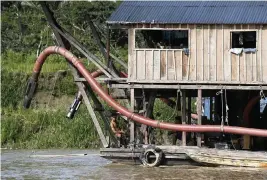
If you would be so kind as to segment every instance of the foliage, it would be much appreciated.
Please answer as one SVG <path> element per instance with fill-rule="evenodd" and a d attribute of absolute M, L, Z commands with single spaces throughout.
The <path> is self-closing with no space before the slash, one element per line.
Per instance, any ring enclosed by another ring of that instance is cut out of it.
<path fill-rule="evenodd" d="M 33 65 L 36 58 L 33 54 L 28 54 L 17 52 L 10 51 L 6 51 L 6 52 L 2 54 L 2 58 L 1 81 L 1 99 L 2 107 L 6 107 L 10 106 L 15 108 L 19 105 L 23 98 L 23 94 L 26 87 L 26 83 L 29 77 L 32 72 Z M 48 84 L 50 84 L 55 76 L 54 72 L 61 70 L 67 69 L 67 64 L 64 59 L 58 56 L 51 56 L 44 65 L 42 69 L 42 74 L 40 75 L 39 84 L 38 90 L 46 91 L 45 90 L 49 91 L 52 89 L 48 89 Z M 76 90 L 71 76 L 67 76 L 67 78 L 63 78 L 60 83 L 56 83 L 55 90 L 56 95 L 69 94 L 73 93 L 74 89 Z M 59 92 L 61 89 L 61 94 Z"/>
<path fill-rule="evenodd" d="M 1 145 L 6 147 L 19 148 L 84 148 L 99 147 L 100 145 L 98 136 L 86 109 L 83 104 L 72 121 L 65 118 L 68 108 L 72 101 L 77 90 L 77 88 L 69 71 L 61 71 L 66 68 L 66 64 L 63 59 L 58 56 L 51 56 L 49 60 L 43 66 L 47 66 L 41 74 L 39 80 L 37 92 L 32 102 L 31 108 L 27 110 L 22 108 L 22 103 L 26 82 L 31 72 L 34 55 L 30 54 L 17 53 L 10 51 L 3 54 L 4 62 L 2 67 L 1 86 L 1 100 L 2 104 L 1 115 Z M 155 106 L 154 117 L 157 119 L 167 119 L 172 120 L 173 110 L 157 99 Z M 17 64 L 21 64 L 25 61 L 25 71 L 15 67 Z M 162 137 L 163 131 L 156 129 L 157 137 Z M 106 103 L 102 102 L 106 109 L 110 109 Z M 66 72 L 61 76 L 59 76 L 59 72 Z M 65 63 L 57 66 L 56 65 L 62 61 Z M 100 121 L 103 128 L 103 122 Z"/>
<path fill-rule="evenodd" d="M 33 100 L 31 109 L 26 110 L 21 107 L 27 80 L 32 72 L 32 68 L 38 53 L 47 46 L 55 44 L 52 32 L 46 21 L 41 9 L 39 2 L 29 2 L 25 1 L 17 2 L 1 2 L 2 51 L 1 58 L 1 104 L 1 145 L 6 147 L 27 148 L 86 148 L 97 147 L 100 145 L 98 136 L 86 109 L 83 104 L 72 121 L 65 118 L 67 109 L 77 92 L 77 88 L 73 82 L 73 78 L 68 70 L 67 64 L 62 57 L 54 55 L 49 57 L 47 61 L 44 65 L 39 80 L 37 92 L 36 96 Z M 58 22 L 66 29 L 91 52 L 99 57 L 102 57 L 94 40 L 87 20 L 91 20 L 97 25 L 97 29 L 100 33 L 103 42 L 106 43 L 106 26 L 105 21 L 120 2 L 82 2 L 58 1 L 56 2 L 48 2 L 50 7 L 53 11 Z M 127 61 L 127 32 L 120 30 L 111 30 L 111 52 L 125 61 Z M 156 101 L 154 117 L 157 119 L 172 119 L 171 115 L 173 111 L 160 101 Z M 87 63 L 87 60 L 82 59 L 90 72 L 96 69 L 91 63 Z M 79 57 L 83 57 L 79 52 L 73 51 Z M 106 109 L 109 109 L 106 103 L 103 103 Z M 159 136 L 163 133 L 157 129 Z M 124 68 L 116 66 L 120 69 Z"/>
<path fill-rule="evenodd" d="M 32 102 L 32 107 L 26 110 L 22 108 L 22 102 L 26 83 L 29 76 L 27 69 L 32 69 L 32 55 L 28 55 L 10 51 L 2 56 L 5 60 L 2 67 L 1 78 L 1 145 L 6 147 L 19 148 L 69 148 L 73 147 L 80 148 L 99 147 L 99 140 L 95 131 L 91 120 L 84 106 L 81 107 L 72 121 L 65 118 L 68 108 L 77 92 L 77 88 L 69 71 L 62 71 L 66 66 L 67 63 L 56 66 L 58 62 L 59 64 L 63 59 L 58 56 L 51 56 L 47 63 L 44 64 L 44 68 L 45 72 L 42 72 L 39 78 L 37 93 Z M 25 60 L 25 70 L 16 67 L 16 64 L 19 64 Z M 67 72 L 65 73 L 58 73 L 60 72 Z"/>
<path fill-rule="evenodd" d="M 55 44 L 51 28 L 49 27 L 39 2 L 29 2 L 19 1 L 17 2 L 1 2 L 1 13 L 2 41 L 1 39 L 2 47 L 2 52 L 9 50 L 18 51 L 26 53 L 38 52 L 47 46 Z M 47 2 L 59 24 L 62 26 L 90 51 L 95 54 L 99 54 L 99 50 L 93 38 L 89 25 L 89 20 L 92 20 L 97 27 L 103 42 L 105 42 L 106 32 L 107 28 L 105 22 L 110 15 L 116 8 L 120 2 L 111 2 L 113 1 L 105 2 L 98 1 L 90 2 L 86 1 L 82 2 L 68 1 L 63 1 L 61 2 Z M 126 38 L 122 43 L 119 37 L 125 37 L 125 31 L 119 31 L 112 31 L 111 35 L 113 47 L 117 47 L 118 43 L 122 48 L 127 42 Z M 82 55 L 78 51 L 74 51 L 78 57 Z"/>
<path fill-rule="evenodd" d="M 2 7 L 1 18 L 1 23 L 2 33 L 1 38 L 2 52 L 11 49 L 15 51 L 19 51 L 28 52 L 37 51 L 39 45 L 47 46 L 53 44 L 53 41 L 51 37 L 51 31 L 47 25 L 43 20 L 44 16 L 41 12 L 40 14 L 40 9 L 34 3 L 14 2 L 1 2 Z"/>
<path fill-rule="evenodd" d="M 35 53 L 33 52 L 16 52 L 12 50 L 8 50 L 4 52 L 3 52 L 1 56 L 2 62 L 2 70 L 14 73 L 20 73 L 31 74 L 32 72 L 33 66 L 36 59 L 37 58 Z M 49 56 L 44 65 L 42 69 L 42 73 L 49 73 L 64 69 L 67 69 L 67 64 L 65 59 L 60 56 L 56 55 L 52 55 L 54 56 Z"/>
<path fill-rule="evenodd" d="M 37 111 L 27 110 L 19 108 L 18 110 L 14 111 L 13 109 L 5 108 L 2 113 L 4 114 L 4 120 L 2 120 L 1 137 L 1 144 L 7 147 L 18 148 L 56 148 L 94 148 L 99 147 L 100 143 L 96 132 L 93 127 L 92 121 L 88 118 L 88 114 L 85 108 L 81 108 L 73 120 L 69 120 L 65 118 L 66 112 L 61 110 L 53 111 L 54 110 L 43 111 Z"/>

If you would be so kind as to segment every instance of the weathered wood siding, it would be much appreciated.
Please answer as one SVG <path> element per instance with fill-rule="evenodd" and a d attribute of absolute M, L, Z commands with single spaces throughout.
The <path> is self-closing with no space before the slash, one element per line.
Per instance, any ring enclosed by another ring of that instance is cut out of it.
<path fill-rule="evenodd" d="M 189 29 L 189 49 L 190 53 L 188 57 L 181 49 L 141 49 L 135 48 L 135 28 L 148 28 L 148 25 L 131 28 L 129 30 L 129 73 L 128 81 L 131 82 L 156 83 L 203 83 L 226 84 L 267 84 L 267 25 L 169 25 L 153 27 L 152 28 L 175 30 L 184 29 Z M 256 31 L 257 37 L 257 52 L 253 53 L 244 53 L 237 55 L 230 53 L 231 43 L 231 31 Z"/>

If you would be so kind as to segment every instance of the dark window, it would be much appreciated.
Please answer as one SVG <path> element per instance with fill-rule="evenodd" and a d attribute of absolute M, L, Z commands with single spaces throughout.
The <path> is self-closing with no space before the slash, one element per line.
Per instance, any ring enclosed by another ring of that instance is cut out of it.
<path fill-rule="evenodd" d="M 246 31 L 244 32 L 232 32 L 232 48 L 256 48 L 256 31 Z"/>
<path fill-rule="evenodd" d="M 188 30 L 137 30 L 135 31 L 136 37 L 136 48 L 150 48 L 169 49 L 179 49 L 188 48 Z"/>

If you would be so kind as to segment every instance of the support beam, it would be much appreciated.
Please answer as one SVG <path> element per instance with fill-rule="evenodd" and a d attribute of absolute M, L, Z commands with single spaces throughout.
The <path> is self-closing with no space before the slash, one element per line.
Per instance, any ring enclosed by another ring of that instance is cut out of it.
<path fill-rule="evenodd" d="M 106 60 L 111 57 L 112 58 L 125 68 L 127 70 L 128 67 L 126 63 L 118 58 L 110 52 L 110 48 L 111 46 L 110 42 L 107 42 L 107 44 L 109 44 L 109 48 L 105 48 L 104 43 L 102 42 L 99 34 L 95 27 L 96 27 L 92 21 L 90 19 L 89 21 L 89 25 L 92 31 L 93 35 L 94 38 L 96 42 L 100 48 L 101 52 L 105 58 Z M 108 31 L 111 31 L 110 26 L 108 26 Z M 109 34 L 107 40 L 108 41 L 110 41 L 109 36 Z M 107 57 L 107 55 L 108 53 L 110 57 Z"/>
<path fill-rule="evenodd" d="M 111 77 L 111 76 L 107 70 L 108 69 L 97 57 L 92 54 L 86 49 L 73 37 L 57 23 L 54 17 L 52 12 L 47 5 L 46 2 L 40 2 L 42 9 L 46 17 L 46 18 L 54 33 L 58 44 L 63 47 L 67 49 L 71 48 L 70 47 L 70 43 L 75 47 L 82 53 L 99 68 L 103 73 L 109 77 Z M 115 77 L 117 77 L 116 75 L 115 73 Z"/>
<path fill-rule="evenodd" d="M 109 139 L 106 140 L 108 141 L 113 140 L 111 141 L 116 142 L 117 142 L 116 138 L 113 132 L 112 132 L 109 122 L 110 124 L 109 118 L 108 120 L 106 113 L 105 115 L 104 111 L 105 113 L 103 105 L 101 103 L 98 99 L 93 91 L 90 86 L 87 86 L 86 90 L 86 94 L 87 92 L 90 98 L 93 102 L 94 107 L 101 110 L 104 110 L 102 111 L 97 112 L 99 113 L 102 120 L 103 120 L 106 127 L 107 132 L 108 130 L 109 135 Z"/>
<path fill-rule="evenodd" d="M 160 84 L 140 84 L 141 82 L 135 84 L 130 82 L 124 82 L 126 83 L 116 84 L 111 84 L 107 87 L 112 88 L 123 88 L 121 89 L 128 88 L 149 89 L 188 89 L 193 90 L 198 89 L 213 90 L 217 89 L 219 90 L 223 89 L 236 90 L 249 90 L 247 91 L 256 90 L 267 90 L 267 86 L 265 85 L 260 86 L 260 85 L 261 84 L 252 86 L 253 85 L 244 86 L 246 85 L 224 85 L 226 86 L 218 85 L 198 85 L 186 84 L 184 81 L 184 84 Z"/>
<path fill-rule="evenodd" d="M 93 38 L 98 45 L 100 49 L 100 51 L 105 58 L 106 62 L 106 64 L 109 58 L 108 56 L 109 52 L 108 53 L 107 53 L 105 48 L 97 31 L 95 27 L 93 22 L 90 20 L 88 21 L 92 34 L 93 34 Z M 107 48 L 108 50 L 109 51 L 109 48 Z"/>
<path fill-rule="evenodd" d="M 149 93 L 149 95 L 148 104 L 147 104 L 145 116 L 150 118 L 154 119 L 153 114 L 155 100 L 157 93 L 156 89 L 155 91 L 154 89 L 153 91 Z M 148 130 L 147 136 L 149 145 L 150 144 L 154 143 L 155 142 L 151 142 L 152 137 L 151 139 L 150 137 L 151 135 L 149 131 Z"/>
<path fill-rule="evenodd" d="M 198 121 L 198 125 L 201 125 L 202 123 L 202 90 L 200 89 L 198 89 L 197 105 L 197 107 Z M 200 147 L 201 147 L 201 134 L 199 133 L 197 133 L 197 146 Z"/>
<path fill-rule="evenodd" d="M 187 110 L 188 124 L 191 125 L 191 94 L 189 89 L 188 98 L 188 102 L 187 100 L 188 105 Z M 190 135 L 190 137 L 189 135 L 190 139 L 188 141 L 192 140 L 191 139 L 191 137 L 192 133 L 190 132 L 189 131 Z"/>
<path fill-rule="evenodd" d="M 106 54 L 107 64 L 108 68 L 112 68 L 109 66 L 111 66 L 110 51 L 110 30 L 108 26 L 107 31 L 107 35 L 106 50 Z"/>
<path fill-rule="evenodd" d="M 108 143 L 98 122 L 96 118 L 96 116 L 88 98 L 85 91 L 83 86 L 84 86 L 82 82 L 75 82 L 78 87 L 78 88 L 82 95 L 87 108 L 89 112 L 96 127 L 98 133 L 100 137 L 102 144 L 104 147 L 108 147 Z M 46 2 L 40 2 L 43 10 L 48 21 L 51 26 L 51 27 L 55 27 L 59 30 L 61 30 L 61 28 L 58 24 L 53 16 L 53 14 L 47 5 Z M 70 44 L 68 40 L 54 28 L 52 28 L 53 32 L 55 35 L 58 45 L 67 49 L 70 49 Z M 73 66 L 69 64 L 72 74 L 74 78 L 79 78 L 79 75 L 77 71 Z M 92 115 L 91 113 L 92 111 Z"/>
<path fill-rule="evenodd" d="M 100 125 L 98 121 L 92 105 L 91 104 L 89 99 L 84 89 L 82 84 L 80 83 L 78 83 L 77 86 L 79 87 L 79 91 L 80 91 L 83 97 L 84 102 L 87 108 L 87 109 L 89 112 L 94 124 L 99 136 L 100 136 L 100 139 L 104 147 L 108 147 L 108 143 L 105 137 Z"/>
<path fill-rule="evenodd" d="M 210 100 L 210 117 L 209 118 L 211 122 L 213 119 L 213 98 L 211 95 Z"/>
<path fill-rule="evenodd" d="M 102 62 L 93 54 L 91 53 L 85 48 L 73 37 L 65 30 L 62 27 L 62 30 L 57 27 L 53 24 L 51 23 L 50 25 L 54 31 L 58 33 L 65 38 L 78 50 L 89 60 L 94 63 L 96 67 L 100 69 L 107 77 L 120 77 L 115 74 L 116 73 L 110 72 L 108 72 L 108 67 Z"/>
<path fill-rule="evenodd" d="M 130 120 L 129 122 L 130 124 L 130 143 L 134 142 L 135 138 L 135 126 L 134 122 Z M 131 107 L 131 111 L 134 112 L 135 102 L 135 94 L 134 89 L 130 89 L 130 99 Z"/>
<path fill-rule="evenodd" d="M 46 3 L 41 1 L 40 3 L 43 11 L 45 15 L 47 20 L 51 27 L 53 27 L 50 25 L 54 25 L 53 26 L 58 28 L 58 29 L 62 30 L 62 29 L 57 22 L 53 15 L 53 13 L 50 9 Z M 70 45 L 71 46 L 69 41 L 58 32 L 54 29 L 52 28 L 54 34 L 58 45 L 67 49 L 70 49 Z"/>
<path fill-rule="evenodd" d="M 182 92 L 181 104 L 182 120 L 182 124 L 186 124 L 186 93 L 184 89 Z M 186 132 L 183 131 L 182 134 L 182 145 L 185 146 L 186 146 Z"/>
<path fill-rule="evenodd" d="M 186 91 L 188 92 L 187 97 L 188 95 L 187 104 L 187 110 L 188 124 L 191 124 L 191 94 L 190 90 Z"/>

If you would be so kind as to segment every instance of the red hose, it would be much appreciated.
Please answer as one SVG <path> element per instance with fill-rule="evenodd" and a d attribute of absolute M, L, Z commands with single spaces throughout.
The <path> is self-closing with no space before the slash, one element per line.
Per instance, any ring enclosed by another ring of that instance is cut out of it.
<path fill-rule="evenodd" d="M 101 76 L 99 75 L 103 75 L 103 72 L 99 69 L 91 73 L 91 76 L 95 78 Z"/>
<path fill-rule="evenodd" d="M 175 108 L 176 103 L 173 101 L 169 99 L 165 98 L 160 98 L 160 100 L 172 108 Z M 92 76 L 95 78 L 100 76 L 104 74 L 100 69 L 97 70 L 91 73 L 91 77 Z M 122 77 L 127 78 L 128 76 L 128 74 L 122 71 L 120 73 L 121 78 Z M 195 116 L 192 115 L 191 116 L 194 120 Z"/>
<path fill-rule="evenodd" d="M 129 110 L 119 104 L 113 99 L 103 90 L 101 86 L 92 76 L 81 62 L 72 53 L 65 49 L 60 47 L 54 46 L 50 46 L 43 51 L 37 59 L 33 71 L 33 78 L 37 81 L 40 72 L 43 64 L 47 57 L 51 54 L 59 54 L 65 57 L 81 74 L 87 81 L 95 92 L 105 101 L 112 107 L 123 115 L 136 122 L 139 123 L 158 128 L 163 129 L 175 131 L 198 132 L 222 132 L 236 134 L 245 134 L 254 136 L 258 136 L 267 137 L 267 130 L 248 128 L 237 127 L 231 126 L 226 126 L 222 127 L 217 125 L 183 125 L 170 123 L 166 123 L 159 120 L 153 120 L 149 118 L 141 116 L 129 111 Z"/>

